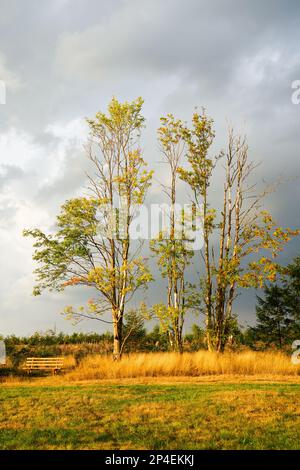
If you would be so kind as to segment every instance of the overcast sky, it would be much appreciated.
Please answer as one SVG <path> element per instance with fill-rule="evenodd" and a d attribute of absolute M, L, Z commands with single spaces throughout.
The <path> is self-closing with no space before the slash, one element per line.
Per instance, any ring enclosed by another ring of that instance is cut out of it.
<path fill-rule="evenodd" d="M 34 281 L 31 240 L 22 238 L 22 228 L 38 227 L 47 230 L 52 226 L 60 206 L 66 199 L 83 193 L 87 163 L 82 147 L 88 132 L 83 118 L 93 116 L 99 109 L 104 110 L 112 96 L 128 101 L 141 95 L 145 100 L 144 111 L 147 123 L 142 142 L 145 157 L 154 168 L 159 158 L 155 132 L 161 115 L 170 112 L 183 119 L 189 119 L 195 106 L 204 106 L 214 119 L 217 133 L 216 148 L 224 147 L 227 122 L 248 135 L 251 158 L 262 163 L 257 177 L 269 179 L 281 174 L 291 179 L 267 202 L 280 225 L 299 226 L 299 188 L 300 106 L 292 103 L 292 82 L 300 79 L 300 1 L 254 0 L 111 0 L 0 0 L 0 79 L 6 83 L 6 104 L 0 104 L 0 334 L 29 334 L 56 326 L 58 330 L 71 331 L 101 329 L 98 323 L 86 323 L 73 328 L 59 313 L 65 305 L 82 303 L 86 294 L 75 289 L 63 294 L 46 293 L 37 298 L 31 295 Z M 241 297 L 237 308 L 243 321 L 253 322 L 255 299 L 252 292 Z M 293 241 L 282 257 L 284 263 L 299 255 L 299 241 Z M 161 292 L 152 287 L 148 295 L 150 302 L 162 300 Z"/>

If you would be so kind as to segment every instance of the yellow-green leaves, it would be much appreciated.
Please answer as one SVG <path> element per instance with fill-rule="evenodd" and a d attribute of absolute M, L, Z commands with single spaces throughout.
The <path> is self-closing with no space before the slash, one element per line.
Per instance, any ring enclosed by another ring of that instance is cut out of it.
<path fill-rule="evenodd" d="M 201 114 L 194 112 L 192 120 L 192 128 L 190 129 L 186 128 L 184 134 L 187 147 L 187 159 L 190 167 L 189 169 L 179 168 L 178 171 L 181 179 L 189 184 L 192 189 L 195 193 L 203 196 L 206 189 L 210 184 L 210 179 L 214 166 L 214 162 L 209 156 L 208 152 L 213 142 L 215 135 L 213 128 L 213 120 L 206 115 L 205 110 L 203 110 Z"/>
<path fill-rule="evenodd" d="M 98 112 L 94 119 L 86 119 L 91 131 L 91 134 L 95 137 L 104 132 L 108 135 L 121 139 L 125 142 L 132 132 L 135 131 L 139 132 L 143 126 L 145 119 L 141 114 L 141 110 L 143 105 L 144 100 L 140 97 L 133 101 L 121 103 L 115 98 L 112 99 L 108 106 L 108 113 Z"/>

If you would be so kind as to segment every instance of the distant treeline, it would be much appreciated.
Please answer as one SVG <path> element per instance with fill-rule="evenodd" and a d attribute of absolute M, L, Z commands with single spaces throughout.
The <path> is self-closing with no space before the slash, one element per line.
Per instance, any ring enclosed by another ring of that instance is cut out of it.
<path fill-rule="evenodd" d="M 71 334 L 59 333 L 50 330 L 44 333 L 37 332 L 30 336 L 26 337 L 18 337 L 13 335 L 3 338 L 6 346 L 7 354 L 13 366 L 17 366 L 27 357 L 34 356 L 45 357 L 61 355 L 72 355 L 79 361 L 88 354 L 111 354 L 111 350 L 113 342 L 113 335 L 109 332 L 100 334 L 96 333 L 75 333 Z M 143 352 L 166 351 L 170 350 L 169 339 L 167 333 L 161 332 L 157 324 L 151 331 L 147 331 L 142 325 L 129 336 L 124 349 L 124 353 L 133 352 Z M 190 333 L 184 336 L 185 351 L 194 351 L 206 348 L 205 343 L 205 332 L 197 325 L 193 325 Z"/>
<path fill-rule="evenodd" d="M 15 335 L 11 335 L 4 338 L 7 346 L 21 345 L 40 346 L 44 345 L 46 346 L 68 344 L 97 343 L 112 339 L 112 334 L 108 332 L 102 334 L 94 333 L 95 332 L 87 333 L 78 333 L 66 334 L 62 332 L 57 333 L 51 330 L 44 332 L 36 332 L 30 336 L 19 337 Z"/>
<path fill-rule="evenodd" d="M 13 363 L 18 363 L 25 358 L 29 356 L 52 356 L 64 354 L 71 354 L 79 359 L 88 354 L 98 353 L 103 354 L 110 354 L 113 341 L 113 335 L 111 332 L 99 333 L 92 332 L 88 333 L 76 333 L 68 334 L 61 332 L 57 333 L 51 329 L 45 332 L 37 332 L 30 336 L 19 337 L 15 335 L 1 337 L 4 339 L 8 356 L 13 359 Z M 236 323 L 232 333 L 232 339 L 226 348 L 234 350 L 241 350 L 247 348 L 255 350 L 278 349 L 284 349 L 289 350 L 293 339 L 296 338 L 294 334 L 286 335 L 281 344 L 277 342 L 276 332 L 269 330 L 269 334 L 264 337 L 259 326 L 255 327 L 243 328 Z M 161 331 L 159 326 L 155 325 L 153 329 L 149 332 L 141 323 L 129 336 L 124 347 L 124 352 L 153 352 L 158 351 L 162 352 L 171 350 L 168 333 Z M 184 350 L 192 352 L 207 348 L 205 332 L 199 325 L 193 323 L 189 333 L 185 334 L 183 340 Z"/>

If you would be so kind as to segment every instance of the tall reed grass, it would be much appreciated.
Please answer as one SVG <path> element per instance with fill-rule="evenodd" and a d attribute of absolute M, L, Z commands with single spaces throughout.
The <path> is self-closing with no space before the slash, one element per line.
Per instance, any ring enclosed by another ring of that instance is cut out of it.
<path fill-rule="evenodd" d="M 121 361 L 113 361 L 110 356 L 106 356 L 94 355 L 85 357 L 76 368 L 65 375 L 70 380 L 82 380 L 128 378 L 145 377 L 174 376 L 192 376 L 217 375 L 233 374 L 234 375 L 259 375 L 263 376 L 276 375 L 292 376 L 300 375 L 300 365 L 293 365 L 289 356 L 279 352 L 257 352 L 251 351 L 236 353 L 238 352 L 219 354 L 206 351 L 198 351 L 200 352 L 179 354 L 173 353 L 133 353 L 128 355 L 124 355 Z"/>

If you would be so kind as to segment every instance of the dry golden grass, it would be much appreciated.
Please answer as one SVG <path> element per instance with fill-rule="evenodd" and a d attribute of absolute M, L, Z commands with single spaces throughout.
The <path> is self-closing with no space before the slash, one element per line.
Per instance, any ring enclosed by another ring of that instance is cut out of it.
<path fill-rule="evenodd" d="M 88 356 L 75 368 L 65 375 L 65 379 L 72 381 L 127 378 L 152 377 L 177 377 L 222 376 L 226 375 L 245 376 L 300 376 L 300 366 L 293 365 L 289 356 L 278 352 L 258 352 L 250 351 L 237 353 L 237 352 L 221 354 L 205 351 L 200 352 L 179 354 L 173 353 L 136 353 L 124 356 L 121 361 L 113 361 L 110 356 L 104 356 L 96 355 Z"/>
<path fill-rule="evenodd" d="M 74 367 L 75 367 L 76 363 L 76 361 L 73 355 L 65 355 L 64 357 L 63 355 L 64 363 L 64 368 L 67 369 Z"/>

